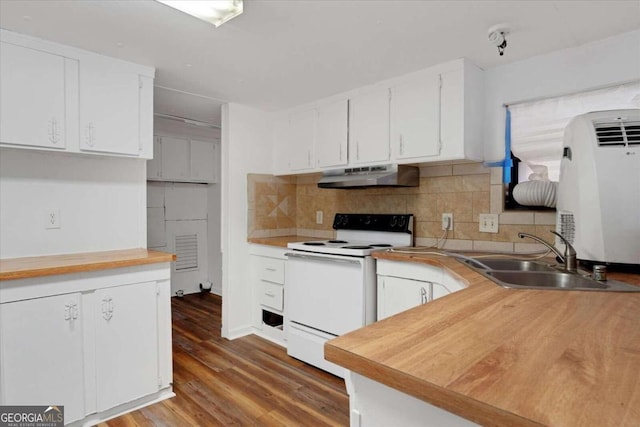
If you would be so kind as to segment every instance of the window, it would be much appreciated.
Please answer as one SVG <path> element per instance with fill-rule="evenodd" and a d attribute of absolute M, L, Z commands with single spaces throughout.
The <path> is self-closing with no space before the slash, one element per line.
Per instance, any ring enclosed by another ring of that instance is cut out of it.
<path fill-rule="evenodd" d="M 514 186 L 521 182 L 527 181 L 532 174 L 546 170 L 549 180 L 558 182 L 559 176 L 564 130 L 569 121 L 575 116 L 594 111 L 631 108 L 640 108 L 640 81 L 629 83 L 591 91 L 528 102 L 513 104 L 508 107 L 511 113 L 511 150 L 515 168 L 512 172 L 512 181 L 506 199 L 506 209 L 521 207 L 512 199 L 511 193 Z"/>

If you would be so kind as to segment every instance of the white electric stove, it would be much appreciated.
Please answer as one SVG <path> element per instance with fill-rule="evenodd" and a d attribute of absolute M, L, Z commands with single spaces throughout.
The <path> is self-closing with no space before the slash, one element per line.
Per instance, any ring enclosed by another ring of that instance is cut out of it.
<path fill-rule="evenodd" d="M 413 246 L 413 214 L 336 214 L 333 225 L 336 230 L 336 239 L 290 243 L 285 278 L 285 301 L 288 317 L 286 327 L 288 354 L 338 376 L 344 377 L 344 369 L 324 359 L 324 343 L 328 340 L 376 321 L 376 288 L 375 259 L 371 257 L 372 252 L 400 246 Z"/>

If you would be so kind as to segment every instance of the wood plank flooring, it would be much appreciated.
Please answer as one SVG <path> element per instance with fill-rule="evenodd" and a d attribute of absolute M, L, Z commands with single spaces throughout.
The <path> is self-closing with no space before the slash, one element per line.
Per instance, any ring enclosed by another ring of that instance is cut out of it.
<path fill-rule="evenodd" d="M 194 294 L 172 299 L 174 388 L 175 397 L 102 423 L 102 427 L 156 426 L 316 426 L 348 426 L 348 399 L 343 380 L 287 356 L 286 350 L 268 341 L 252 335 L 231 341 L 220 337 L 221 321 L 221 297 L 211 294 Z"/>

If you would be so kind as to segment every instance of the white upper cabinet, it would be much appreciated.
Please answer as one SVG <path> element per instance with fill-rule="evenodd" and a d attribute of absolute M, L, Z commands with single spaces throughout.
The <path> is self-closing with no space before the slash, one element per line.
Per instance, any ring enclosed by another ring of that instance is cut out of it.
<path fill-rule="evenodd" d="M 64 149 L 66 144 L 65 111 L 65 57 L 3 42 L 0 45 L 0 112 L 0 142 L 8 144 Z"/>
<path fill-rule="evenodd" d="M 80 63 L 79 71 L 80 105 L 80 150 L 105 152 L 118 154 L 137 155 L 141 149 L 139 139 L 139 119 L 138 115 L 139 103 L 140 81 L 138 74 L 127 67 L 112 59 L 95 55 L 84 59 Z"/>
<path fill-rule="evenodd" d="M 311 169 L 313 166 L 313 151 L 315 135 L 315 120 L 316 114 L 314 109 L 298 112 L 290 114 L 288 137 L 288 142 L 289 152 L 287 153 L 289 160 L 288 169 L 295 171 Z"/>
<path fill-rule="evenodd" d="M 480 161 L 484 156 L 483 142 L 484 126 L 484 80 L 483 71 L 464 58 L 453 62 L 454 66 L 441 72 L 442 85 L 441 92 L 441 113 L 440 136 L 442 147 L 438 160 L 453 160 L 462 159 Z"/>
<path fill-rule="evenodd" d="M 317 107 L 316 138 L 316 162 L 317 166 L 323 168 L 328 167 L 343 166 L 347 164 L 348 142 L 348 101 L 346 100 L 335 102 Z"/>
<path fill-rule="evenodd" d="M 2 109 L 0 139 L 0 145 L 46 150 L 57 149 L 70 153 L 88 153 L 149 158 L 153 155 L 153 85 L 154 69 L 0 29 L 1 43 L 1 56 L 0 103 Z"/>
<path fill-rule="evenodd" d="M 389 88 L 383 87 L 351 98 L 349 102 L 349 164 L 367 164 L 388 162 L 390 158 L 389 133 Z"/>
<path fill-rule="evenodd" d="M 160 140 L 162 153 L 161 158 L 162 171 L 161 172 L 162 180 L 169 181 L 185 181 L 189 179 L 190 154 L 189 149 L 189 141 L 186 139 L 166 137 L 161 137 Z"/>
<path fill-rule="evenodd" d="M 156 136 L 154 140 L 154 159 L 147 161 L 147 180 L 157 181 L 212 183 L 217 183 L 218 145 L 213 142 L 201 141 L 162 136 Z"/>
<path fill-rule="evenodd" d="M 216 158 L 216 150 L 217 146 L 214 143 L 201 141 L 191 140 L 190 145 L 190 175 L 191 179 L 200 182 L 216 182 L 216 169 L 214 166 L 214 162 Z"/>
<path fill-rule="evenodd" d="M 346 166 L 363 166 L 390 163 L 407 164 L 454 160 L 483 160 L 484 72 L 465 59 L 459 59 L 343 94 L 348 101 L 329 103 L 325 100 L 316 102 L 316 117 L 315 128 L 308 111 L 292 115 L 289 121 L 282 118 L 274 124 L 275 146 L 274 170 L 276 174 L 290 174 L 304 171 L 336 169 Z M 347 136 L 345 136 L 344 113 L 345 105 L 348 110 Z M 315 163 L 311 162 L 314 139 L 315 134 Z M 345 153 L 345 139 L 348 147 Z"/>
<path fill-rule="evenodd" d="M 393 157 L 397 159 L 412 159 L 430 156 L 437 156 L 440 152 L 440 78 L 439 74 L 433 74 L 392 87 L 391 92 L 390 117 L 390 137 Z"/>

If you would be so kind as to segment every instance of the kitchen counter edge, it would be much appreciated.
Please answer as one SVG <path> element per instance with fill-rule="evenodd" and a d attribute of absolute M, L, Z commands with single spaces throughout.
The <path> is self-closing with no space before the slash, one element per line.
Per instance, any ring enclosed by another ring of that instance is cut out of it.
<path fill-rule="evenodd" d="M 103 270 L 141 265 L 176 261 L 176 255 L 169 253 L 140 248 L 132 249 L 56 255 L 14 258 L 0 260 L 0 281 L 32 278 L 45 276 Z"/>

